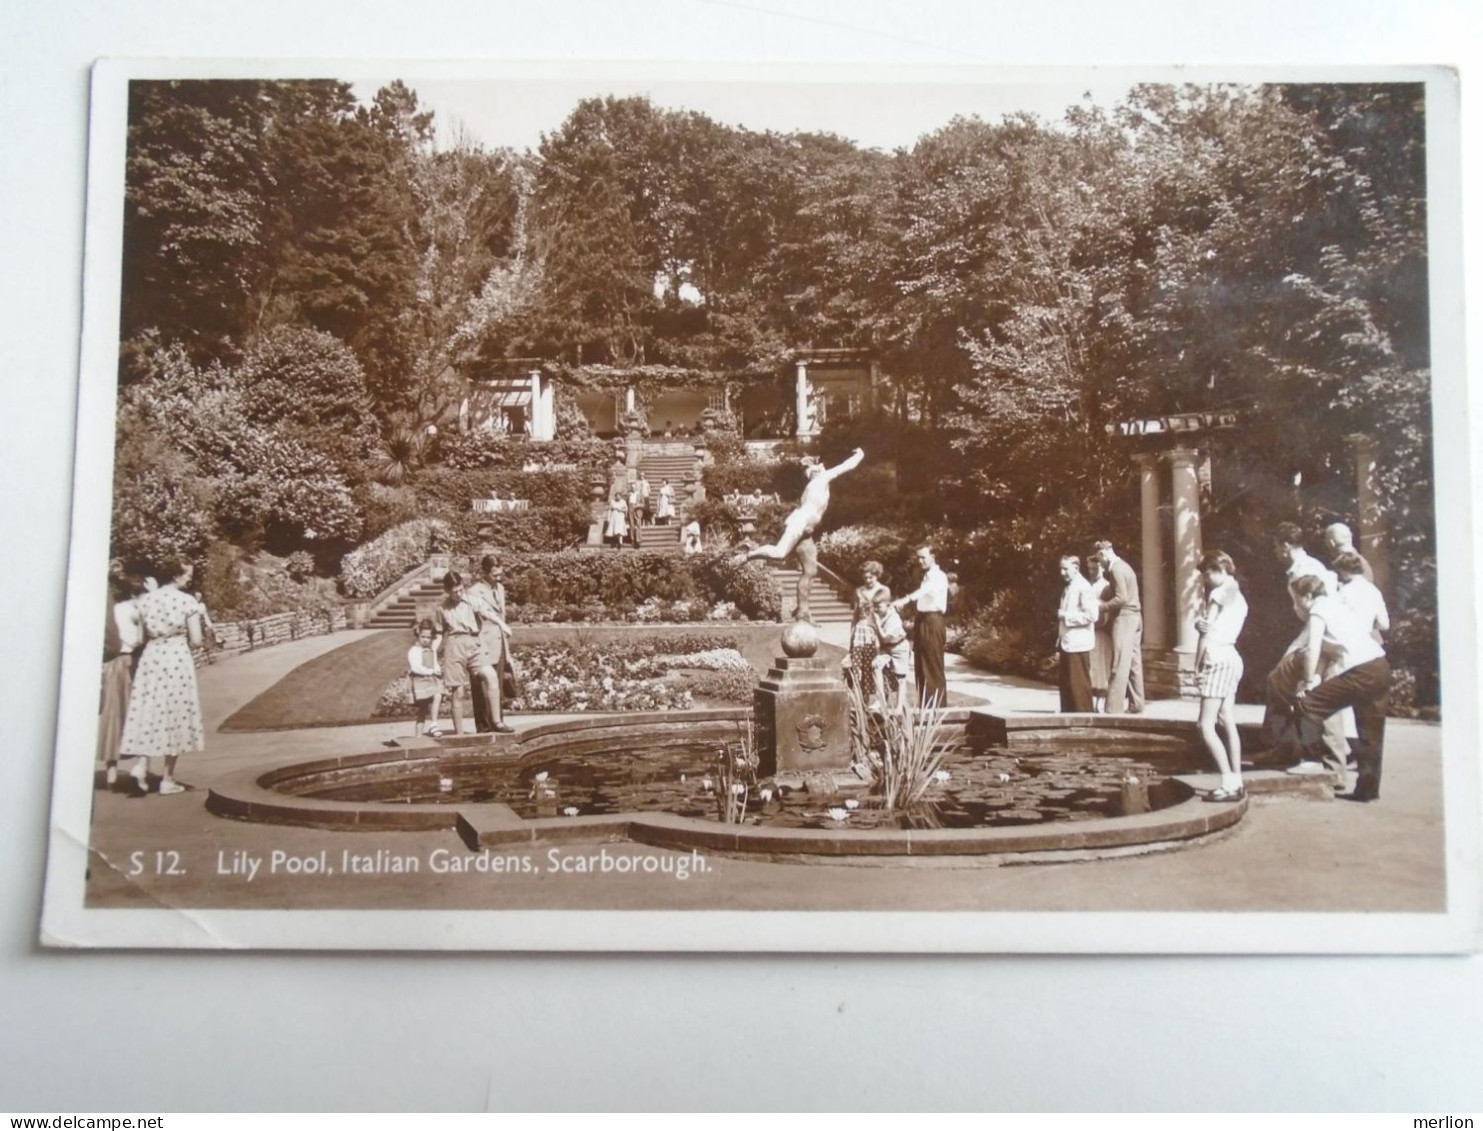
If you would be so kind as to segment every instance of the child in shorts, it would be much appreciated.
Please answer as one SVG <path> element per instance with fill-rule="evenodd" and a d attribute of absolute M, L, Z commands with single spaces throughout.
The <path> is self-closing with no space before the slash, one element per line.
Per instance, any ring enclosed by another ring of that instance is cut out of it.
<path fill-rule="evenodd" d="M 443 733 L 438 723 L 442 694 L 442 670 L 438 662 L 433 627 L 430 621 L 423 619 L 416 627 L 417 643 L 410 648 L 407 656 L 413 699 L 417 714 L 415 733 L 419 735 L 425 733 L 430 737 L 440 737 Z"/>
<path fill-rule="evenodd" d="M 887 710 L 899 707 L 901 699 L 901 686 L 907 674 L 909 653 L 908 636 L 900 614 L 893 605 L 889 588 L 883 586 L 875 590 L 871 599 L 873 618 L 879 644 L 879 651 L 872 663 L 877 675 L 877 685 L 880 689 L 883 705 Z"/>

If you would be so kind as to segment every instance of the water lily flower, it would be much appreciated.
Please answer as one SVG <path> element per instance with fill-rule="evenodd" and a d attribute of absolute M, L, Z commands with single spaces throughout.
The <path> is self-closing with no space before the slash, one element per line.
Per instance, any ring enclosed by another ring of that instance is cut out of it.
<path fill-rule="evenodd" d="M 942 783 L 949 781 L 952 778 L 950 772 L 944 769 L 939 769 L 933 773 L 933 780 L 937 782 Z"/>
<path fill-rule="evenodd" d="M 451 777 L 444 776 L 439 778 L 439 787 L 440 791 L 447 791 L 452 789 L 453 781 Z"/>
<path fill-rule="evenodd" d="M 1008 773 L 1001 772 L 997 775 L 999 782 L 1009 782 L 1011 779 Z"/>
<path fill-rule="evenodd" d="M 769 802 L 773 799 L 774 791 L 770 788 L 764 787 L 759 792 L 760 799 L 764 802 Z"/>
<path fill-rule="evenodd" d="M 707 792 L 712 791 L 714 784 L 711 778 L 707 777 L 707 778 L 702 779 L 701 785 L 703 790 Z"/>
<path fill-rule="evenodd" d="M 579 808 L 572 806 L 568 806 L 562 810 L 564 816 L 569 817 L 576 817 L 579 813 Z"/>
<path fill-rule="evenodd" d="M 847 810 L 856 810 L 859 806 L 859 801 L 853 798 L 845 800 L 844 804 Z"/>
<path fill-rule="evenodd" d="M 731 792 L 735 795 L 742 795 L 746 793 L 747 788 L 743 783 L 732 783 Z"/>
<path fill-rule="evenodd" d="M 848 818 L 849 812 L 846 808 L 833 807 L 828 810 L 828 815 L 830 819 L 836 822 L 843 822 Z"/>

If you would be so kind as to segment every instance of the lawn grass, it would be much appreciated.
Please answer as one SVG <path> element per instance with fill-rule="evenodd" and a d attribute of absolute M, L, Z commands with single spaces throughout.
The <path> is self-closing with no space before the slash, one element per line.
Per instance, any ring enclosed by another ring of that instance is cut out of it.
<path fill-rule="evenodd" d="M 406 670 L 406 652 L 414 641 L 410 629 L 388 629 L 331 650 L 294 668 L 275 684 L 240 708 L 220 726 L 222 731 L 259 731 L 354 725 L 382 721 L 373 714 L 385 686 Z M 778 624 L 699 623 L 673 626 L 548 624 L 515 627 L 515 644 L 562 642 L 597 644 L 643 636 L 671 636 L 700 633 L 732 636 L 754 672 L 764 673 L 780 653 Z M 822 642 L 818 655 L 837 665 L 844 655 L 841 648 Z"/>

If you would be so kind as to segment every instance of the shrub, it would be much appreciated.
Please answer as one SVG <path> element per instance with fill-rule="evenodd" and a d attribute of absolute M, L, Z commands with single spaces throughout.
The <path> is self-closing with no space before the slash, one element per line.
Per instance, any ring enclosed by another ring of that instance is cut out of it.
<path fill-rule="evenodd" d="M 265 553 L 246 555 L 229 543 L 218 541 L 212 546 L 199 579 L 203 599 L 217 621 L 244 620 L 297 611 L 328 611 L 338 607 L 341 602 L 331 582 L 312 576 L 313 562 L 306 553 L 301 556 L 309 560 L 310 572 L 300 577 L 295 576 L 297 553 L 286 559 Z"/>
<path fill-rule="evenodd" d="M 739 461 L 717 462 L 703 468 L 702 480 L 707 496 L 719 499 L 730 493 L 749 493 L 757 489 L 766 495 L 777 494 L 780 498 L 797 500 L 807 480 L 801 463 L 796 461 L 766 462 L 758 460 L 744 459 Z"/>
<path fill-rule="evenodd" d="M 686 685 L 693 696 L 698 699 L 745 704 L 751 704 L 758 681 L 757 675 L 749 667 L 744 670 L 702 671 L 686 676 Z"/>
<path fill-rule="evenodd" d="M 373 482 L 357 486 L 354 492 L 355 503 L 362 516 L 364 537 L 368 541 L 401 524 L 427 516 L 418 504 L 415 492 L 409 487 L 394 487 Z"/>
<path fill-rule="evenodd" d="M 746 616 L 755 620 L 776 620 L 780 614 L 779 598 L 768 571 L 760 565 L 735 565 L 724 552 L 685 556 L 659 552 L 627 552 L 620 554 L 598 554 L 572 550 L 546 554 L 512 555 L 505 557 L 506 586 L 513 604 L 553 609 L 552 619 L 575 620 L 627 619 L 647 601 L 689 602 L 686 615 L 705 619 L 718 602 L 731 602 Z"/>
<path fill-rule="evenodd" d="M 334 335 L 306 327 L 278 326 L 251 344 L 235 374 L 250 419 L 261 424 L 279 425 L 302 442 L 331 458 L 341 472 L 354 472 L 369 455 L 376 443 L 376 430 L 367 406 L 369 402 L 364 371 L 354 353 Z"/>
<path fill-rule="evenodd" d="M 587 472 L 546 470 L 527 472 L 518 468 L 489 468 L 473 471 L 459 471 L 441 467 L 427 469 L 417 476 L 412 487 L 421 504 L 428 510 L 443 508 L 456 512 L 468 512 L 473 499 L 494 497 L 524 499 L 529 501 L 532 508 L 586 506 L 589 495 Z"/>
<path fill-rule="evenodd" d="M 305 542 L 329 546 L 346 543 L 360 533 L 360 521 L 349 487 L 332 457 L 308 443 L 291 422 L 254 420 L 250 399 L 236 374 L 218 366 L 196 370 L 183 354 L 174 349 L 161 351 L 148 378 L 122 391 L 117 425 L 124 468 L 145 480 L 164 476 L 178 483 L 183 475 L 197 481 L 190 491 L 198 500 L 209 499 L 211 534 L 225 534 L 241 544 L 265 540 L 284 551 L 301 548 Z M 156 448 L 132 442 L 135 434 L 148 434 L 159 442 Z M 176 522 L 179 516 L 161 514 L 153 522 Z"/>
<path fill-rule="evenodd" d="M 883 567 L 885 583 L 898 595 L 914 589 L 917 572 L 914 552 L 922 539 L 913 536 L 914 532 L 878 525 L 851 525 L 827 532 L 817 539 L 821 562 L 850 583 L 859 584 L 863 579 L 860 566 L 867 560 L 879 561 Z"/>
<path fill-rule="evenodd" d="M 961 647 L 963 656 L 975 666 L 995 672 L 1019 674 L 1029 678 L 1050 682 L 1056 679 L 1057 661 L 1051 650 L 1052 642 L 1047 632 L 1030 637 L 1011 620 L 1012 612 L 1001 594 L 971 617 L 962 628 Z"/>
<path fill-rule="evenodd" d="M 447 546 L 451 541 L 452 533 L 446 521 L 435 518 L 422 518 L 401 524 L 351 552 L 342 559 L 340 581 L 343 591 L 350 597 L 370 597 L 380 592 L 388 585 L 426 560 L 436 546 Z"/>
<path fill-rule="evenodd" d="M 443 440 L 438 446 L 438 458 L 443 467 L 459 470 L 468 470 L 488 467 L 508 459 L 503 449 L 513 445 L 524 447 L 524 440 L 497 434 L 482 429 L 471 433 L 455 434 Z"/>
<path fill-rule="evenodd" d="M 490 546 L 506 552 L 533 553 L 554 552 L 576 547 L 584 541 L 591 519 L 587 506 L 569 506 L 487 515 L 466 511 L 448 520 L 452 535 L 454 552 L 462 554 L 475 554 Z"/>
<path fill-rule="evenodd" d="M 706 446 L 715 464 L 731 464 L 749 460 L 748 450 L 742 437 L 735 430 L 718 430 L 707 435 L 705 439 Z"/>
<path fill-rule="evenodd" d="M 298 582 L 303 582 L 313 575 L 315 567 L 314 557 L 305 551 L 295 551 L 288 556 L 285 562 L 285 571 L 291 579 Z"/>
<path fill-rule="evenodd" d="M 161 561 L 172 558 L 194 562 L 202 560 L 215 535 L 212 493 L 183 456 L 168 450 L 163 440 L 145 433 L 122 435 L 115 467 L 111 531 L 111 555 L 122 560 L 130 571 L 151 574 Z"/>

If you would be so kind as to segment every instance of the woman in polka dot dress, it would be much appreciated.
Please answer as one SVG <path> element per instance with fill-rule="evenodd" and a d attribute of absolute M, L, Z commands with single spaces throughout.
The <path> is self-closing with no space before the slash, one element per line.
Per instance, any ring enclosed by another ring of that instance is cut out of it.
<path fill-rule="evenodd" d="M 870 704 L 877 694 L 873 663 L 880 649 L 873 614 L 873 604 L 877 593 L 888 590 L 880 580 L 884 569 L 878 561 L 866 560 L 860 567 L 865 582 L 856 589 L 849 652 L 845 664 L 854 678 L 859 681 L 864 702 Z"/>
<path fill-rule="evenodd" d="M 183 792 L 185 787 L 174 781 L 175 764 L 180 755 L 204 749 L 203 725 L 192 648 L 201 641 L 201 605 L 185 588 L 191 580 L 192 567 L 175 562 L 165 562 L 161 572 L 171 580 L 136 600 L 147 639 L 137 668 L 119 748 L 119 756 L 136 758 L 130 773 L 141 792 L 147 791 L 150 757 L 163 758 L 163 772 L 158 791 L 165 795 Z"/>

